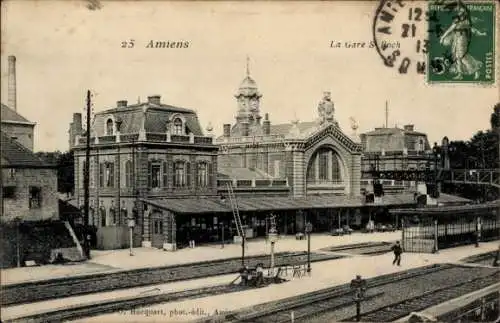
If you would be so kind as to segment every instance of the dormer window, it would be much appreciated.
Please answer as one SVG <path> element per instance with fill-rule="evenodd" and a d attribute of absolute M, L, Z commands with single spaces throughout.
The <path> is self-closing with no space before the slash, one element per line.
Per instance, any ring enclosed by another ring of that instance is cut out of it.
<path fill-rule="evenodd" d="M 111 118 L 106 121 L 106 135 L 113 135 L 113 121 Z"/>
<path fill-rule="evenodd" d="M 179 118 L 175 118 L 173 122 L 173 134 L 178 135 L 182 135 L 183 133 L 183 123 L 181 119 Z"/>

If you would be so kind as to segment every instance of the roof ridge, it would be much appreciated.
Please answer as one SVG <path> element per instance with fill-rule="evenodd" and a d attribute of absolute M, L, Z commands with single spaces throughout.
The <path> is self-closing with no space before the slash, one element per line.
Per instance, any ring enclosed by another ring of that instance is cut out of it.
<path fill-rule="evenodd" d="M 15 110 L 11 108 L 7 105 L 3 103 L 1 103 L 1 107 L 0 120 L 3 122 L 11 121 L 18 122 L 22 122 L 33 123 L 30 121 L 20 114 Z M 16 120 L 16 118 L 12 118 L 4 119 L 5 115 L 4 116 L 4 112 L 7 112 L 17 117 L 18 120 Z"/>
<path fill-rule="evenodd" d="M 11 138 L 8 134 L 3 131 L 1 131 L 1 135 L 7 140 L 8 140 L 10 144 L 14 145 L 15 147 L 16 148 L 22 151 L 31 155 L 31 157 L 42 163 L 44 165 L 49 165 L 49 163 L 39 157 L 32 151 L 17 141 Z M 2 156 L 2 158 L 3 158 L 10 161 L 6 156 Z"/>

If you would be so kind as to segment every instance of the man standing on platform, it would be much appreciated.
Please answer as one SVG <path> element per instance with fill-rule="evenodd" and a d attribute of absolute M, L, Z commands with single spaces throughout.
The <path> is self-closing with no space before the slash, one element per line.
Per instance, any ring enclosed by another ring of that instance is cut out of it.
<path fill-rule="evenodd" d="M 393 264 L 393 265 L 398 264 L 396 265 L 400 266 L 401 260 L 401 255 L 403 251 L 399 241 L 395 242 L 397 243 L 390 249 L 394 252 L 395 259 L 394 257 Z"/>

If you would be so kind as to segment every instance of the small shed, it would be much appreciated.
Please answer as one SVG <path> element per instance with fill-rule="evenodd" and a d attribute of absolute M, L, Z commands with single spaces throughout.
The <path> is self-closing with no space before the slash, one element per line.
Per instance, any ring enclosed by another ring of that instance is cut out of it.
<path fill-rule="evenodd" d="M 486 241 L 498 239 L 500 235 L 500 228 L 499 213 L 500 201 L 496 201 L 487 203 L 458 206 L 446 206 L 426 207 L 410 209 L 395 209 L 390 212 L 400 217 L 402 225 L 402 243 L 403 247 L 406 252 L 419 252 L 426 253 L 437 252 L 438 250 L 462 245 L 475 244 L 481 241 Z"/>

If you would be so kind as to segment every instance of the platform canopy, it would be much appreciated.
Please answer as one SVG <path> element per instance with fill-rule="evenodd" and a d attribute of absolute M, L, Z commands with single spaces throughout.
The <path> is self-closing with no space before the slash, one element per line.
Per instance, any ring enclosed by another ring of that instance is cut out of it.
<path fill-rule="evenodd" d="M 392 214 L 405 215 L 427 215 L 431 216 L 436 215 L 445 215 L 468 214 L 472 214 L 475 212 L 482 212 L 490 210 L 497 210 L 500 206 L 500 200 L 495 201 L 481 204 L 474 204 L 454 206 L 435 206 L 418 208 L 402 209 L 392 209 L 391 212 Z"/>
<path fill-rule="evenodd" d="M 236 197 L 239 210 L 243 212 L 262 211 L 295 210 L 320 209 L 331 208 L 347 208 L 379 206 L 412 206 L 416 204 L 413 194 L 393 194 L 384 196 L 381 203 L 364 203 L 364 196 L 357 197 L 353 197 L 337 195 L 311 195 L 303 198 L 285 197 L 287 196 L 275 197 Z M 178 214 L 228 213 L 232 213 L 231 204 L 228 196 L 223 199 L 219 197 L 212 198 L 148 199 L 142 199 L 142 201 L 155 207 L 171 211 Z M 442 194 L 447 200 L 457 202 L 454 196 Z"/>

